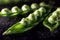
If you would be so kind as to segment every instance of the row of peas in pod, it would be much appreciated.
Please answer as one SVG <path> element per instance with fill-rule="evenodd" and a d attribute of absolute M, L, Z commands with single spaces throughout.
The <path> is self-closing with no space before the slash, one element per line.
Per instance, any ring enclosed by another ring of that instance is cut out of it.
<path fill-rule="evenodd" d="M 51 30 L 49 31 L 53 31 L 59 27 L 60 23 L 60 7 L 58 8 L 53 12 L 49 14 L 46 18 L 45 20 L 44 18 L 43 25 L 49 29 Z"/>
<path fill-rule="evenodd" d="M 36 10 L 35 10 L 35 6 L 31 5 L 33 6 L 32 9 L 34 8 L 35 11 L 33 12 L 26 17 L 21 19 L 22 20 L 13 25 L 4 32 L 3 35 L 13 34 L 26 32 L 27 31 L 29 30 L 38 24 L 43 20 L 44 20 L 45 17 L 50 13 L 51 9 L 48 5 L 44 3 L 40 3 L 41 7 L 40 7 Z M 43 4 L 43 5 L 42 6 L 42 4 Z"/>
<path fill-rule="evenodd" d="M 0 16 L 12 16 L 21 15 L 25 15 L 29 14 L 30 11 L 30 13 L 36 10 L 40 7 L 44 5 L 43 1 L 42 3 L 39 4 L 39 5 L 36 3 L 32 3 L 31 6 L 29 6 L 25 4 L 20 8 L 16 6 L 12 7 L 12 9 L 11 10 L 7 8 L 3 8 L 0 13 Z"/>

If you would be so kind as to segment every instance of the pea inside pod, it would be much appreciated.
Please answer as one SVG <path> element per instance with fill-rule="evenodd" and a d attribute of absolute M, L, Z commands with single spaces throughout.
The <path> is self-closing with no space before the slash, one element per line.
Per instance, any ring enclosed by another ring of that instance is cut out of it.
<path fill-rule="evenodd" d="M 22 9 L 23 13 L 24 14 L 28 13 L 30 11 L 30 7 L 28 5 L 24 4 L 21 9 Z"/>
<path fill-rule="evenodd" d="M 55 11 L 46 17 L 46 18 L 43 23 L 45 27 L 49 28 L 50 31 L 54 31 L 59 25 L 60 19 L 60 15 L 59 17 L 60 13 L 60 7 L 55 10 L 57 11 Z"/>
<path fill-rule="evenodd" d="M 36 3 L 32 3 L 34 4 L 31 4 L 31 10 L 34 11 L 38 9 L 39 7 L 40 6 Z"/>
<path fill-rule="evenodd" d="M 13 8 L 12 6 L 11 12 L 12 12 L 11 16 L 19 15 L 20 14 L 21 16 L 22 12 L 22 11 L 19 7 L 15 6 Z"/>
<path fill-rule="evenodd" d="M 9 16 L 13 13 L 7 8 L 5 8 L 1 10 L 1 16 Z"/>
<path fill-rule="evenodd" d="M 29 13 L 33 12 L 38 9 L 39 7 L 44 7 L 42 5 L 39 6 L 37 3 L 34 3 L 30 5 L 31 7 L 28 6 L 28 5 L 25 4 L 21 7 L 21 9 L 18 7 L 17 6 L 12 7 L 12 9 L 10 10 L 8 8 L 4 8 L 1 10 L 1 16 L 16 16 L 16 15 L 28 15 Z M 6 14 L 9 14 L 9 15 Z M 48 9 L 47 9 L 48 10 Z M 3 10 L 4 10 L 4 11 Z M 2 11 L 3 11 L 3 12 Z M 6 12 L 6 13 L 5 13 Z"/>
<path fill-rule="evenodd" d="M 13 34 L 26 32 L 27 31 L 34 27 L 36 25 L 44 19 L 44 17 L 48 15 L 48 14 L 50 11 L 47 12 L 47 9 L 43 7 L 40 7 L 39 9 L 35 11 L 27 17 L 25 18 L 21 18 L 23 19 L 19 22 L 18 22 L 10 27 L 10 28 L 3 33 L 3 35 Z M 49 10 L 50 10 L 50 9 L 49 8 Z M 42 10 L 42 11 L 41 12 L 41 10 Z M 41 16 L 41 14 L 42 14 L 42 15 Z M 47 14 L 47 15 L 46 15 L 46 14 Z"/>

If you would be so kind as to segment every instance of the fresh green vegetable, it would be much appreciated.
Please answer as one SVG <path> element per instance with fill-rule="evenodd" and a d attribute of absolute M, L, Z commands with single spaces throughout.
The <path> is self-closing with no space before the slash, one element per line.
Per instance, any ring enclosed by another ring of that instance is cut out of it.
<path fill-rule="evenodd" d="M 12 26 L 2 34 L 5 35 L 18 33 L 22 33 L 27 31 L 32 28 L 40 22 L 46 17 L 44 16 L 47 16 L 50 11 L 50 9 L 47 10 L 46 8 L 42 7 L 39 8 L 39 9 L 35 11 L 27 17 L 25 18 L 21 18 L 23 19 L 19 22 L 18 22 Z"/>
<path fill-rule="evenodd" d="M 47 7 L 50 6 L 45 4 L 47 3 L 42 2 L 38 5 L 40 6 L 43 7 Z"/>
<path fill-rule="evenodd" d="M 6 8 L 5 8 L 1 10 L 0 15 L 1 16 L 10 16 L 12 12 L 8 9 Z"/>
<path fill-rule="evenodd" d="M 15 6 L 11 8 L 13 9 L 9 10 L 8 8 L 3 8 L 0 13 L 0 16 L 10 16 L 8 17 L 12 16 L 15 16 L 19 14 L 21 14 L 22 11 L 19 7 Z"/>
<path fill-rule="evenodd" d="M 11 12 L 12 12 L 11 16 L 14 16 L 22 13 L 22 11 L 19 7 L 15 6 L 13 8 L 12 6 Z"/>
<path fill-rule="evenodd" d="M 32 11 L 34 11 L 38 9 L 39 7 L 37 3 L 33 3 L 32 5 L 31 3 L 31 7 Z"/>
<path fill-rule="evenodd" d="M 3 12 L 0 13 L 1 14 L 1 16 L 16 16 L 16 15 L 21 15 L 22 14 L 22 15 L 27 15 L 29 13 L 33 12 L 38 9 L 38 4 L 34 3 L 31 5 L 31 8 L 28 5 L 25 4 L 21 7 L 21 9 L 18 7 L 17 6 L 12 7 L 11 11 L 10 10 L 7 10 L 8 8 L 4 8 L 4 9 L 2 9 L 1 11 L 4 10 Z M 6 9 L 7 11 L 5 11 Z M 9 11 L 8 13 L 7 11 Z M 6 12 L 6 13 L 5 13 Z M 9 14 L 9 15 L 8 15 Z"/>
<path fill-rule="evenodd" d="M 58 9 L 52 13 L 46 17 L 46 18 L 43 23 L 45 27 L 48 27 L 46 28 L 50 29 L 50 31 L 54 31 L 54 29 L 55 29 L 59 26 L 60 18 L 60 8 L 56 8 Z"/>
<path fill-rule="evenodd" d="M 0 13 L 0 16 L 14 16 L 23 14 L 23 15 L 27 14 L 26 15 L 28 14 L 28 11 L 29 13 L 31 8 L 27 5 L 26 4 L 22 6 L 22 9 L 20 9 L 20 8 L 16 6 L 12 7 L 11 11 L 7 8 L 3 8 Z"/>
<path fill-rule="evenodd" d="M 37 3 L 33 3 L 33 5 L 32 3 L 30 8 L 28 5 L 24 4 L 22 7 L 22 12 L 23 10 L 22 14 L 28 14 L 29 12 L 33 12 L 39 8 L 38 4 Z"/>
<path fill-rule="evenodd" d="M 30 7 L 28 5 L 24 4 L 22 7 L 22 11 L 24 12 L 21 13 L 26 14 L 30 11 Z"/>

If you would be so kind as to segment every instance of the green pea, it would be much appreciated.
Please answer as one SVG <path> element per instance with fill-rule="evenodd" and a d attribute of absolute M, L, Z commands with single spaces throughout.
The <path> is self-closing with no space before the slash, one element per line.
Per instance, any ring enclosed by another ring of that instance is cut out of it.
<path fill-rule="evenodd" d="M 26 25 L 26 26 L 30 24 L 30 23 L 27 18 L 23 18 L 20 22 L 22 24 Z"/>
<path fill-rule="evenodd" d="M 34 13 L 35 16 L 37 16 L 37 17 L 35 17 L 37 20 L 41 15 L 40 15 L 40 11 L 39 10 L 37 10 Z M 37 17 L 38 17 L 38 18 Z"/>
<path fill-rule="evenodd" d="M 54 16 L 50 16 L 48 19 L 48 22 L 52 24 L 56 22 L 55 21 L 53 17 Z"/>
<path fill-rule="evenodd" d="M 28 13 L 30 11 L 30 7 L 28 5 L 24 4 L 22 7 L 23 14 Z"/>
<path fill-rule="evenodd" d="M 47 10 L 43 7 L 41 7 L 40 9 L 39 7 L 40 15 L 41 17 L 46 11 Z M 42 13 L 43 13 L 43 14 L 42 15 Z"/>
<path fill-rule="evenodd" d="M 55 10 L 58 11 L 60 12 L 60 7 L 59 7 Z"/>
<path fill-rule="evenodd" d="M 47 6 L 46 3 L 42 2 L 38 5 L 42 7 Z"/>
<path fill-rule="evenodd" d="M 27 17 L 30 21 L 35 22 L 32 20 L 35 20 L 34 14 L 31 14 Z"/>
<path fill-rule="evenodd" d="M 32 5 L 31 3 L 31 9 L 34 10 L 38 9 L 39 7 L 37 3 L 33 3 Z"/>
<path fill-rule="evenodd" d="M 14 16 L 20 14 L 21 14 L 22 11 L 19 7 L 15 6 L 13 8 L 12 6 L 11 12 L 12 10 L 12 15 L 10 16 Z"/>
<path fill-rule="evenodd" d="M 54 12 L 53 12 L 51 16 L 53 16 L 53 18 L 57 17 L 57 11 L 56 11 Z"/>
<path fill-rule="evenodd" d="M 7 8 L 5 8 L 1 10 L 1 16 L 10 16 L 11 15 L 11 11 Z"/>
<path fill-rule="evenodd" d="M 58 15 L 56 15 L 60 17 L 60 7 L 56 9 Z"/>

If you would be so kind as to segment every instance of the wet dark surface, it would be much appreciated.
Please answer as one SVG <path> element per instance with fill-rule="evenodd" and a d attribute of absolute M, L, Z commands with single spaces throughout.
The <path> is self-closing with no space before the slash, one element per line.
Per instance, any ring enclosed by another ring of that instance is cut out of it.
<path fill-rule="evenodd" d="M 49 40 L 54 40 L 54 39 L 57 40 L 57 39 L 54 38 L 60 38 L 60 27 L 57 28 L 56 30 L 53 31 L 53 32 L 50 32 L 49 29 L 46 28 L 42 25 L 42 22 L 37 25 L 35 27 L 30 30 L 26 32 L 21 34 L 19 33 L 19 34 L 6 35 L 4 36 L 1 34 L 11 26 L 17 22 L 19 22 L 23 16 L 19 16 L 19 17 L 8 18 L 8 17 L 0 17 L 0 40 L 45 40 L 47 38 L 47 40 L 48 40 L 49 37 Z M 7 8 L 11 9 L 14 5 L 17 5 L 17 6 L 21 7 L 24 3 L 21 3 L 21 5 L 19 3 L 18 4 L 16 3 L 16 4 L 12 4 L 12 5 L 9 4 L 9 5 L 3 5 L 0 8 L 0 10 L 5 7 L 7 7 Z M 54 10 L 54 9 L 56 6 L 59 7 L 60 5 L 59 5 L 59 1 L 55 1 L 56 3 L 54 4 L 55 7 L 54 6 L 52 10 Z M 30 2 L 30 3 L 26 3 L 29 5 L 34 1 Z M 36 3 L 39 3 L 39 1 L 35 1 Z M 46 2 L 48 3 L 49 2 L 44 0 Z M 41 1 L 40 1 L 41 2 Z M 53 38 L 53 39 L 52 39 Z"/>

